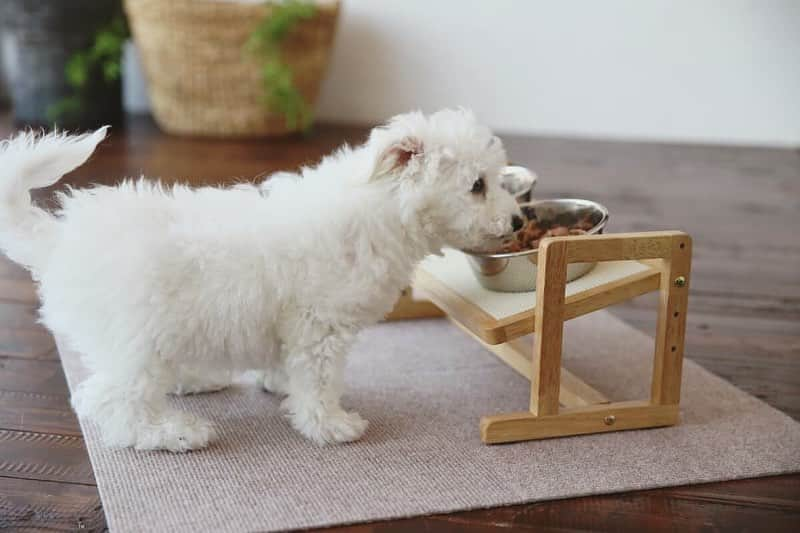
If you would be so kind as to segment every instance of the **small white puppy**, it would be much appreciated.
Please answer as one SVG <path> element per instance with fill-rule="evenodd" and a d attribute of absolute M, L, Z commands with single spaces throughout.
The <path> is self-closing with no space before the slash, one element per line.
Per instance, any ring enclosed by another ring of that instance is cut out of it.
<path fill-rule="evenodd" d="M 398 116 L 371 132 L 367 143 L 354 149 L 346 146 L 296 176 L 286 173 L 267 185 L 214 188 L 165 187 L 143 179 L 113 187 L 101 186 L 60 195 L 61 209 L 52 215 L 30 204 L 29 189 L 50 185 L 87 160 L 106 133 L 105 128 L 84 136 L 22 134 L 0 144 L 0 245 L 10 258 L 30 269 L 40 288 L 42 322 L 80 354 L 91 375 L 72 396 L 75 412 L 98 423 L 107 445 L 183 451 L 205 447 L 215 435 L 212 423 L 171 407 L 166 394 L 212 391 L 228 386 L 232 374 L 253 368 L 265 372 L 264 388 L 286 397 L 282 404 L 294 429 L 319 444 L 357 440 L 368 425 L 357 413 L 345 411 L 340 404 L 344 358 L 357 333 L 389 312 L 420 259 L 445 247 L 476 248 L 509 236 L 520 222 L 517 202 L 498 185 L 498 173 L 507 160 L 501 143 L 466 110 L 444 110 L 427 117 L 418 112 Z"/>

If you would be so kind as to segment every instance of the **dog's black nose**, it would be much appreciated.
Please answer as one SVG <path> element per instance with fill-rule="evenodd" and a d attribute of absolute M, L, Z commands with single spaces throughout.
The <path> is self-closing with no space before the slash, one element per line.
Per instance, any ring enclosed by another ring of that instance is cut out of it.
<path fill-rule="evenodd" d="M 515 232 L 519 230 L 523 227 L 524 223 L 523 219 L 519 216 L 517 215 L 513 215 L 512 218 L 512 227 Z"/>

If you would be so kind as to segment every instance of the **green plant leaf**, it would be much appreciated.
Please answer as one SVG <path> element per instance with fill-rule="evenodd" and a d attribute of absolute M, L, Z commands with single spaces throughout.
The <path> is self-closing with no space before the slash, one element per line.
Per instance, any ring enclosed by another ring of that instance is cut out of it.
<path fill-rule="evenodd" d="M 97 34 L 92 51 L 92 56 L 96 58 L 107 57 L 114 57 L 121 53 L 122 48 L 124 41 L 123 37 L 110 31 L 102 31 Z"/>
<path fill-rule="evenodd" d="M 113 61 L 108 61 L 103 64 L 103 77 L 106 82 L 111 83 L 121 78 L 121 66 L 119 62 Z"/>
<path fill-rule="evenodd" d="M 81 103 L 78 97 L 74 96 L 66 97 L 55 103 L 50 105 L 46 111 L 46 115 L 48 120 L 55 123 L 60 122 L 72 122 L 78 115 L 82 107 Z"/>
<path fill-rule="evenodd" d="M 264 87 L 263 102 L 270 110 L 284 115 L 287 127 L 294 130 L 299 124 L 304 130 L 310 127 L 313 117 L 302 95 L 294 84 L 291 69 L 280 57 L 281 45 L 285 38 L 300 21 L 312 18 L 316 13 L 316 7 L 313 2 L 305 0 L 288 0 L 281 2 L 268 2 L 268 14 L 256 27 L 245 44 L 245 51 L 257 56 L 262 60 L 261 76 Z"/>
<path fill-rule="evenodd" d="M 48 119 L 55 121 L 72 121 L 79 117 L 89 99 L 92 89 L 97 89 L 99 84 L 112 84 L 121 78 L 121 65 L 123 48 L 129 32 L 126 20 L 121 11 L 96 32 L 92 44 L 88 48 L 74 53 L 67 61 L 64 74 L 68 84 L 74 93 L 49 107 L 47 111 Z"/>
<path fill-rule="evenodd" d="M 68 84 L 75 89 L 79 89 L 85 86 L 89 77 L 90 64 L 89 55 L 85 52 L 76 52 L 68 61 L 65 68 L 65 74 Z"/>

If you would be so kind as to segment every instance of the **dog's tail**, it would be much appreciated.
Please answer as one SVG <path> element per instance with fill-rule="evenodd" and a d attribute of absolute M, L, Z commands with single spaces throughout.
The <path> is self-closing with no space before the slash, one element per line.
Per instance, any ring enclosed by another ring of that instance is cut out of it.
<path fill-rule="evenodd" d="M 106 137 L 107 126 L 89 134 L 74 136 L 56 132 L 40 135 L 30 132 L 25 132 L 0 143 L 0 248 L 13 260 L 32 270 L 43 265 L 57 238 L 57 219 L 45 211 L 32 204 L 29 190 L 53 185 L 65 174 L 81 165 L 90 157 L 98 143 Z"/>

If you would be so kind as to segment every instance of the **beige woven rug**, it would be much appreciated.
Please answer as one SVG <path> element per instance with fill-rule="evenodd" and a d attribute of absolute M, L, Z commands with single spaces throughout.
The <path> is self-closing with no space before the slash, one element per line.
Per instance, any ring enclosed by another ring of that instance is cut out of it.
<path fill-rule="evenodd" d="M 364 333 L 350 361 L 347 403 L 372 422 L 362 442 L 322 449 L 306 442 L 293 432 L 278 411 L 278 400 L 252 386 L 241 385 L 224 392 L 176 400 L 179 404 L 218 423 L 222 439 L 209 450 L 182 455 L 102 449 L 95 426 L 83 423 L 83 429 L 111 531 L 230 532 L 274 530 L 322 526 L 558 498 L 800 471 L 800 424 L 687 360 L 685 367 L 681 425 L 670 428 L 612 433 L 488 447 L 479 442 L 478 419 L 483 414 L 524 409 L 528 402 L 528 383 L 443 319 L 382 324 Z M 565 339 L 565 365 L 614 400 L 647 397 L 653 340 L 602 311 L 567 323 Z M 82 370 L 76 354 L 61 353 L 71 387 L 81 379 Z"/>

